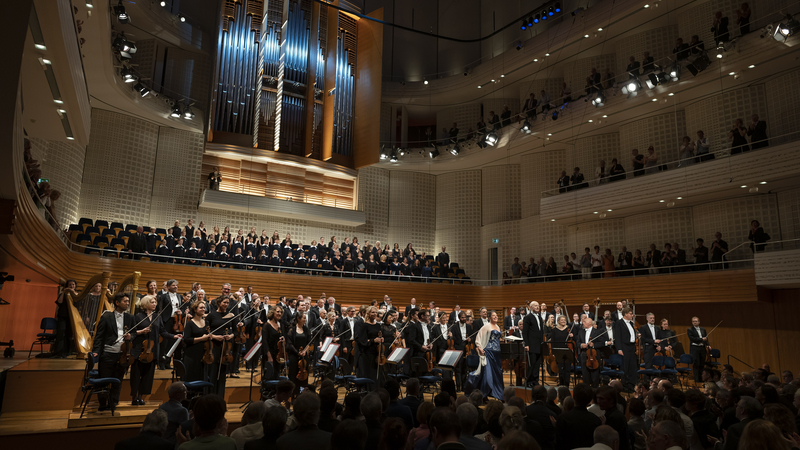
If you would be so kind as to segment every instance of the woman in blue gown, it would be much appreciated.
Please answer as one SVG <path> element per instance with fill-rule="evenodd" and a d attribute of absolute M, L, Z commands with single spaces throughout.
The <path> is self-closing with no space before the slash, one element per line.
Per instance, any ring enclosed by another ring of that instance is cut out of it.
<path fill-rule="evenodd" d="M 470 373 L 468 377 L 468 382 L 473 387 L 480 390 L 485 395 L 503 401 L 503 395 L 504 387 L 502 375 L 501 355 L 499 339 L 502 334 L 498 325 L 497 326 L 498 317 L 496 312 L 492 311 L 489 313 L 490 322 L 483 326 L 476 336 L 475 342 L 477 351 L 480 356 L 480 365 L 475 371 Z"/>

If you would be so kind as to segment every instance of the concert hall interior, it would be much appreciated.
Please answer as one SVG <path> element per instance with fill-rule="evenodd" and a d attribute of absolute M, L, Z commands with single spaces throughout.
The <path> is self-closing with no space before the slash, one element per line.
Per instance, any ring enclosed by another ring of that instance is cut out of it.
<path fill-rule="evenodd" d="M 326 448 L 428 448 L 571 449 L 603 444 L 615 449 L 708 448 L 706 437 L 722 448 L 800 448 L 800 364 L 795 314 L 800 296 L 800 5 L 799 0 L 524 0 L 500 2 L 481 0 L 17 0 L 6 2 L 0 128 L 0 263 L 0 440 L 11 445 L 151 447 L 279 448 L 310 443 Z M 680 411 L 685 440 L 675 440 L 653 397 Z M 729 397 L 764 416 L 764 436 L 778 429 L 784 439 L 755 438 L 757 416 L 720 403 Z M 556 401 L 538 405 L 536 396 L 559 392 Z M 774 417 L 792 413 L 794 429 Z M 590 393 L 589 418 L 579 416 Z M 614 406 L 603 402 L 611 388 Z"/>

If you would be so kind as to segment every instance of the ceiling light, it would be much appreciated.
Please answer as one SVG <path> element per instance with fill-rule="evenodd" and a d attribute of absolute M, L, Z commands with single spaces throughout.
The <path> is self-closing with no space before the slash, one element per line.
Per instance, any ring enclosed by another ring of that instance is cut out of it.
<path fill-rule="evenodd" d="M 668 96 L 674 96 L 674 93 L 669 93 Z"/>
<path fill-rule="evenodd" d="M 481 85 L 480 84 L 478 87 L 479 89 L 483 87 Z"/>
<path fill-rule="evenodd" d="M 49 59 L 41 58 L 41 61 L 43 64 L 50 65 L 52 64 L 50 60 Z"/>
<path fill-rule="evenodd" d="M 755 68 L 755 65 L 749 65 L 748 68 L 751 69 Z"/>
<path fill-rule="evenodd" d="M 612 212 L 612 209 L 607 209 L 607 212 Z"/>
<path fill-rule="evenodd" d="M 534 58 L 533 60 L 534 62 L 538 62 L 538 59 Z"/>
<path fill-rule="evenodd" d="M 40 50 L 46 50 L 46 46 L 42 44 L 35 44 L 35 48 L 39 49 Z"/>
<path fill-rule="evenodd" d="M 763 185 L 768 183 L 765 181 L 763 181 L 759 183 L 759 184 Z"/>
<path fill-rule="evenodd" d="M 495 79 L 492 79 L 491 82 L 494 83 L 496 82 Z"/>
<path fill-rule="evenodd" d="M 546 135 L 551 136 L 552 136 L 552 133 L 549 133 Z"/>
<path fill-rule="evenodd" d="M 651 100 L 653 101 L 651 102 L 655 102 L 658 100 L 655 98 Z"/>
<path fill-rule="evenodd" d="M 551 219 L 551 222 L 555 222 L 557 220 L 555 219 Z"/>
<path fill-rule="evenodd" d="M 651 6 L 649 4 L 645 4 L 644 7 L 644 8 L 648 8 Z"/>
<path fill-rule="evenodd" d="M 186 17 L 184 15 L 180 14 L 177 15 L 177 16 L 180 21 L 180 22 L 185 23 L 186 21 Z"/>
<path fill-rule="evenodd" d="M 588 123 L 592 123 L 593 121 L 594 120 L 590 119 L 589 118 Z"/>
<path fill-rule="evenodd" d="M 548 9 L 548 16 L 553 16 L 554 14 L 554 8 L 555 7 L 551 6 Z"/>
<path fill-rule="evenodd" d="M 666 201 L 664 200 L 659 200 L 660 203 L 664 203 Z"/>
<path fill-rule="evenodd" d="M 739 187 L 743 188 L 747 188 L 747 185 L 742 185 Z"/>
<path fill-rule="evenodd" d="M 730 71 L 729 76 L 734 76 L 735 74 L 735 72 L 731 72 Z"/>
<path fill-rule="evenodd" d="M 161 0 L 163 1 L 160 2 L 160 6 L 162 7 L 166 7 L 166 1 Z"/>
<path fill-rule="evenodd" d="M 719 59 L 721 59 L 723 56 L 721 52 L 720 52 L 718 53 L 717 53 L 716 57 Z"/>
<path fill-rule="evenodd" d="M 594 212 L 593 213 L 593 214 L 597 214 L 600 213 L 596 211 Z"/>
<path fill-rule="evenodd" d="M 678 197 L 675 199 L 680 200 L 682 199 L 682 197 Z"/>
<path fill-rule="evenodd" d="M 59 113 L 64 114 L 67 112 L 64 109 L 60 108 L 58 108 L 57 111 Z"/>
<path fill-rule="evenodd" d="M 67 136 L 66 139 L 70 140 L 74 140 L 74 137 L 70 136 Z"/>
<path fill-rule="evenodd" d="M 118 5 L 114 7 L 114 13 L 116 14 L 118 21 L 122 24 L 127 24 L 129 19 L 129 17 L 126 12 L 125 8 L 122 3 L 122 0 L 118 1 Z"/>
<path fill-rule="evenodd" d="M 545 53 L 545 56 L 550 56 L 550 53 Z"/>
<path fill-rule="evenodd" d="M 423 82 L 426 86 L 427 85 L 429 84 L 428 80 L 424 79 Z"/>
<path fill-rule="evenodd" d="M 57 104 L 63 104 L 63 101 L 60 99 L 54 99 L 54 102 Z"/>
<path fill-rule="evenodd" d="M 585 37 L 583 38 L 589 38 L 589 35 L 587 34 L 583 36 Z"/>
<path fill-rule="evenodd" d="M 504 76 L 506 75 L 502 74 L 501 73 L 500 78 L 504 78 Z"/>
<path fill-rule="evenodd" d="M 603 31 L 603 30 L 602 26 L 600 29 L 599 27 L 597 31 Z"/>
<path fill-rule="evenodd" d="M 89 8 L 93 8 L 92 0 L 86 0 L 85 3 L 86 7 Z"/>
<path fill-rule="evenodd" d="M 605 118 L 609 117 L 606 115 L 601 116 L 604 118 Z"/>

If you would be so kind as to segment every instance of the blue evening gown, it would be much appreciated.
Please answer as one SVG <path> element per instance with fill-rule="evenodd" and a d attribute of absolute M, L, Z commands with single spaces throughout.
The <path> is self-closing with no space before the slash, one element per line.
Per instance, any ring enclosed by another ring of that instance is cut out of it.
<path fill-rule="evenodd" d="M 480 368 L 480 375 L 475 372 L 471 372 L 468 377 L 468 382 L 474 387 L 482 392 L 485 396 L 489 396 L 502 401 L 504 400 L 503 394 L 504 388 L 502 372 L 500 345 L 499 340 L 501 333 L 495 330 L 491 330 L 489 341 L 484 349 L 486 360 L 486 365 Z"/>

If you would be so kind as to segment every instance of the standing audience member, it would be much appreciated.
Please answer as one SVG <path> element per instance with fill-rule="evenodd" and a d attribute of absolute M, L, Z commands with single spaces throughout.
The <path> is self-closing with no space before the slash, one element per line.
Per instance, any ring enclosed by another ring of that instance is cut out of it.
<path fill-rule="evenodd" d="M 188 436 L 182 433 L 178 435 L 179 450 L 237 450 L 235 441 L 227 436 L 228 424 L 225 415 L 227 408 L 225 401 L 219 396 L 215 394 L 208 394 L 199 398 L 193 409 L 194 419 L 194 428 L 192 433 L 195 437 L 190 440 Z"/>
<path fill-rule="evenodd" d="M 609 171 L 609 181 L 614 182 L 612 181 L 617 181 L 625 179 L 625 170 L 623 166 L 619 164 L 616 158 L 613 158 L 611 164 Z"/>
<path fill-rule="evenodd" d="M 746 137 L 748 130 L 744 125 L 742 119 L 736 119 L 732 129 L 729 131 L 728 136 L 731 141 L 731 155 L 747 152 L 750 150 Z"/>
<path fill-rule="evenodd" d="M 729 35 L 728 26 L 729 22 L 728 17 L 723 17 L 722 11 L 717 11 L 713 20 L 711 32 L 714 34 L 715 44 L 724 43 L 728 41 L 730 37 Z"/>
<path fill-rule="evenodd" d="M 766 132 L 767 130 L 767 125 L 765 121 L 759 120 L 759 116 L 757 114 L 753 114 L 751 118 L 751 123 L 748 127 L 747 134 L 751 138 L 750 143 L 753 150 L 760 148 L 768 147 L 769 143 Z"/>
<path fill-rule="evenodd" d="M 580 167 L 575 167 L 574 171 L 570 179 L 571 183 L 571 190 L 573 190 L 588 187 L 588 183 L 584 183 L 584 175 L 580 171 Z"/>
<path fill-rule="evenodd" d="M 695 148 L 696 162 L 703 162 L 712 159 L 714 159 L 714 155 L 709 153 L 710 145 L 708 139 L 704 134 L 702 130 L 697 131 L 698 138 L 695 142 Z"/>
<path fill-rule="evenodd" d="M 595 171 L 595 179 L 597 180 L 597 184 L 603 184 L 607 181 L 607 177 L 609 174 L 606 168 L 606 164 L 604 160 L 600 160 L 599 165 Z"/>
<path fill-rule="evenodd" d="M 759 220 L 752 220 L 748 238 L 752 243 L 750 245 L 751 251 L 756 252 L 763 252 L 766 246 L 765 242 L 771 239 L 770 237 L 764 230 L 760 225 Z"/>
<path fill-rule="evenodd" d="M 560 178 L 557 180 L 557 184 L 559 188 L 559 193 L 563 193 L 568 191 L 569 190 L 570 190 L 569 186 L 570 178 L 567 176 L 566 171 L 562 171 L 561 174 Z"/>
<path fill-rule="evenodd" d="M 737 24 L 740 30 L 740 36 L 744 36 L 750 32 L 750 21 L 751 11 L 749 7 L 748 3 L 742 3 L 740 9 L 736 10 L 737 18 Z"/>
<path fill-rule="evenodd" d="M 630 56 L 629 60 L 629 64 L 627 65 L 626 70 L 629 74 L 629 78 L 634 79 L 632 78 L 637 78 L 640 74 L 640 69 L 641 65 L 637 60 L 636 62 L 635 56 Z"/>
<path fill-rule="evenodd" d="M 637 177 L 644 174 L 644 155 L 639 154 L 638 149 L 632 149 L 632 158 L 631 160 L 633 168 L 633 176 Z"/>
<path fill-rule="evenodd" d="M 644 157 L 645 169 L 647 174 L 651 174 L 659 172 L 658 161 L 658 156 L 655 151 L 654 147 L 652 145 L 648 147 L 648 154 Z"/>
<path fill-rule="evenodd" d="M 274 406 L 265 409 L 261 423 L 263 436 L 258 439 L 249 441 L 244 444 L 244 450 L 264 450 L 276 448 L 278 439 L 284 434 L 288 418 L 288 414 L 285 408 L 281 406 Z"/>
<path fill-rule="evenodd" d="M 143 449 L 152 450 L 174 450 L 175 444 L 168 441 L 163 438 L 165 432 L 167 428 L 167 414 L 162 410 L 156 409 L 146 416 L 142 425 L 140 432 L 137 436 L 120 441 L 115 444 L 114 450 L 139 450 Z"/>
<path fill-rule="evenodd" d="M 642 67 L 643 71 L 642 73 L 645 74 L 654 70 L 654 58 L 651 56 L 649 51 L 645 51 L 643 55 Z"/>
<path fill-rule="evenodd" d="M 695 160 L 696 151 L 695 144 L 691 140 L 690 136 L 684 136 L 681 144 L 679 147 L 679 153 L 678 157 L 679 161 L 678 167 L 686 167 L 690 165 L 694 164 Z"/>

